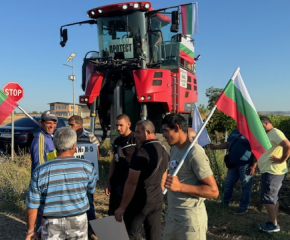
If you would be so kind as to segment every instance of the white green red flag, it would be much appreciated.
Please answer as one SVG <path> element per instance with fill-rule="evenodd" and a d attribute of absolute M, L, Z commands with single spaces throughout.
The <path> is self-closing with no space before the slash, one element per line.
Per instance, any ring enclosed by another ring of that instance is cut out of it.
<path fill-rule="evenodd" d="M 182 34 L 185 35 L 191 35 L 197 33 L 197 23 L 198 23 L 197 19 L 198 15 L 197 16 L 198 10 L 198 5 L 196 1 L 195 3 L 193 3 L 185 4 L 181 5 L 181 9 L 182 25 Z"/>
<path fill-rule="evenodd" d="M 179 45 L 180 47 L 180 57 L 187 61 L 188 62 L 192 64 L 194 63 L 194 46 L 192 42 L 184 38 L 182 38 L 182 40 Z"/>
<path fill-rule="evenodd" d="M 238 129 L 241 134 L 249 140 L 252 152 L 258 160 L 261 155 L 272 146 L 269 140 L 263 127 L 253 103 L 244 84 L 243 80 L 240 74 L 240 69 L 238 68 L 228 83 L 215 105 L 221 111 L 227 115 L 233 118 L 237 123 Z"/>
<path fill-rule="evenodd" d="M 7 117 L 12 113 L 17 106 L 18 104 L 10 99 L 0 88 L 0 124 L 2 124 Z"/>

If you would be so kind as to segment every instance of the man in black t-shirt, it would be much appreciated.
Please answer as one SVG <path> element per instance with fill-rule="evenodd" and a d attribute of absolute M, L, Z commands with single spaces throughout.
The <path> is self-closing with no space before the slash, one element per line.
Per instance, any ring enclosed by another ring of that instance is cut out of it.
<path fill-rule="evenodd" d="M 137 143 L 140 147 L 134 152 L 130 165 L 129 175 L 125 184 L 124 191 L 121 203 L 119 207 L 115 212 L 115 217 L 117 221 L 121 222 L 124 214 L 124 220 L 128 234 L 130 239 L 137 239 L 143 223 L 147 240 L 161 240 L 161 215 L 163 199 L 163 195 L 162 192 L 166 178 L 169 156 L 165 149 L 156 138 L 154 124 L 148 120 L 142 120 L 137 122 L 134 135 Z"/>
<path fill-rule="evenodd" d="M 116 125 L 120 136 L 115 139 L 113 147 L 114 147 L 114 155 L 110 165 L 108 183 L 107 187 L 105 191 L 106 195 L 110 196 L 108 215 L 114 215 L 115 210 L 120 206 L 121 201 L 123 193 L 124 186 L 127 179 L 129 170 L 129 166 L 131 159 L 132 155 L 136 149 L 136 142 L 134 137 L 134 133 L 130 129 L 131 124 L 130 119 L 126 114 L 122 114 L 117 117 L 117 121 Z"/>

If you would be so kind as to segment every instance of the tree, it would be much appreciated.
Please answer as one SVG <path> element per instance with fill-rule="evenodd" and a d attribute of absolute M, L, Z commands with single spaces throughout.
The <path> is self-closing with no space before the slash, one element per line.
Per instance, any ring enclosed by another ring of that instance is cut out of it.
<path fill-rule="evenodd" d="M 207 107 L 204 106 L 206 105 L 200 104 L 198 107 L 198 109 L 203 120 L 208 114 L 208 110 Z"/>
<path fill-rule="evenodd" d="M 208 97 L 208 109 L 211 109 L 215 104 L 221 94 L 223 90 L 224 89 L 218 88 L 214 88 L 213 86 L 207 89 L 206 90 L 206 97 Z"/>
<path fill-rule="evenodd" d="M 227 131 L 230 132 L 236 128 L 236 122 L 230 117 L 226 115 L 217 109 L 216 109 L 208 123 L 207 128 L 209 133 L 211 134 L 215 134 L 215 131 L 219 132 L 223 132 L 223 133 Z M 209 110 L 213 108 L 216 102 L 221 94 L 223 90 L 224 89 L 211 87 L 206 90 L 206 95 L 208 98 L 208 105 L 207 107 Z"/>

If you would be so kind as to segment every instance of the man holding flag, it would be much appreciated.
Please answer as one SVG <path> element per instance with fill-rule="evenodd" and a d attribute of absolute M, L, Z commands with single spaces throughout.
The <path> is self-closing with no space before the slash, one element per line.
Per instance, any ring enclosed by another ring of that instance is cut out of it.
<path fill-rule="evenodd" d="M 221 149 L 228 149 L 231 166 L 228 167 L 227 175 L 224 181 L 224 185 L 223 202 L 224 206 L 228 207 L 232 197 L 235 184 L 240 178 L 242 189 L 241 197 L 239 207 L 235 214 L 240 215 L 244 214 L 248 211 L 248 207 L 250 203 L 253 180 L 253 174 L 254 176 L 257 164 L 256 160 L 251 152 L 249 141 L 243 136 L 240 133 L 237 129 L 234 129 L 228 138 L 227 141 L 217 145 L 211 144 L 209 145 L 212 150 Z"/>
<path fill-rule="evenodd" d="M 168 190 L 168 212 L 166 216 L 166 223 L 163 235 L 163 240 L 188 239 L 206 239 L 207 225 L 207 214 L 204 202 L 205 198 L 218 198 L 219 191 L 209 163 L 209 160 L 201 146 L 196 143 L 190 150 L 182 165 L 181 160 L 191 143 L 188 137 L 188 128 L 186 120 L 181 115 L 173 113 L 165 116 L 162 122 L 163 136 L 171 147 L 169 175 L 167 177 L 165 186 Z M 171 176 L 180 163 L 182 166 L 176 176 Z"/>
<path fill-rule="evenodd" d="M 270 120 L 266 117 L 261 117 L 259 120 L 256 110 L 244 84 L 238 68 L 224 90 L 220 97 L 216 103 L 216 107 L 220 110 L 234 119 L 237 123 L 239 132 L 249 140 L 252 152 L 258 161 L 258 166 L 262 174 L 261 189 L 261 200 L 267 210 L 269 217 L 269 222 L 259 224 L 259 229 L 268 232 L 280 232 L 280 227 L 277 222 L 278 208 L 279 210 L 278 194 L 286 174 L 288 170 L 286 165 L 286 161 L 290 154 L 290 144 L 289 142 L 282 132 L 274 128 L 273 127 Z"/>

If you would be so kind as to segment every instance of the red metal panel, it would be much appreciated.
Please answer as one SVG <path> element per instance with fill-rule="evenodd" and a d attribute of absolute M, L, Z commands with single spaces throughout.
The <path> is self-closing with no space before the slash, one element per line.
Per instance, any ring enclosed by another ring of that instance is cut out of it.
<path fill-rule="evenodd" d="M 136 88 L 137 100 L 140 102 L 161 102 L 168 106 L 167 107 L 166 111 L 172 111 L 172 78 L 170 70 L 158 69 L 144 69 L 140 70 L 134 70 L 133 73 Z M 160 83 L 161 80 L 161 85 L 153 85 L 154 80 Z M 141 99 L 144 98 L 144 100 Z"/>
<path fill-rule="evenodd" d="M 100 72 L 95 72 L 91 74 L 91 77 L 86 87 L 85 95 L 80 96 L 79 98 L 79 102 L 81 103 L 88 104 L 88 105 L 93 103 L 95 99 L 99 96 L 103 80 L 104 74 Z"/>

